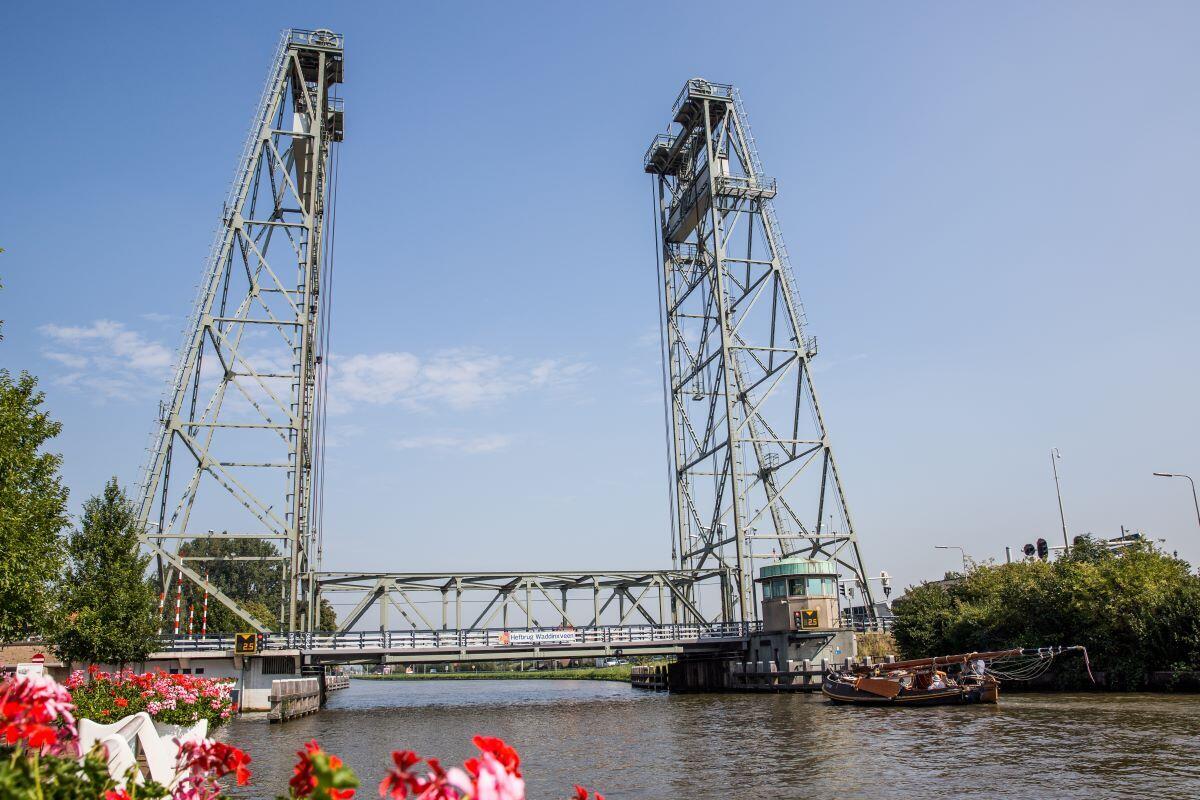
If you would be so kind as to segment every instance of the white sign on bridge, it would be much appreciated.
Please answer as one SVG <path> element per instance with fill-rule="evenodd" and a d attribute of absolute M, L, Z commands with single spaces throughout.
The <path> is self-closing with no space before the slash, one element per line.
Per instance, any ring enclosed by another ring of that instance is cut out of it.
<path fill-rule="evenodd" d="M 500 645 L 537 645 L 552 644 L 563 645 L 576 643 L 576 634 L 574 630 L 539 630 L 535 631 L 503 631 L 500 635 Z"/>

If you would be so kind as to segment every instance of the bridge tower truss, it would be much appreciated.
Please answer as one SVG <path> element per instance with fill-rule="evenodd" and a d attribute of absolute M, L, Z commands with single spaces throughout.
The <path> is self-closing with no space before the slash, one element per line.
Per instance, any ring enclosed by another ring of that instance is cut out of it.
<path fill-rule="evenodd" d="M 725 598 L 725 619 L 750 621 L 759 617 L 754 589 L 755 561 L 790 556 L 831 558 L 858 584 L 868 618 L 874 615 L 870 588 L 811 373 L 817 342 L 807 334 L 804 315 L 772 203 L 777 184 L 764 175 L 739 94 L 734 87 L 692 78 L 677 98 L 669 131 L 654 138 L 643 165 L 654 178 L 657 226 L 661 248 L 660 277 L 665 392 L 671 448 L 673 550 L 679 569 L 728 568 L 735 579 Z"/>
<path fill-rule="evenodd" d="M 155 557 L 164 594 L 174 578 L 202 585 L 249 625 L 263 632 L 263 624 L 200 574 L 205 569 L 179 553 L 182 542 L 198 539 L 249 539 L 270 542 L 276 547 L 250 557 L 277 562 L 281 575 L 280 619 L 290 631 L 313 629 L 319 607 L 313 600 L 319 548 L 321 432 L 324 406 L 323 356 L 328 339 L 329 282 L 332 263 L 332 206 L 336 177 L 335 144 L 343 138 L 343 109 L 336 91 L 343 78 L 343 38 L 329 31 L 287 30 L 282 34 L 227 199 L 179 351 L 174 376 L 166 388 L 137 496 L 144 541 Z"/>

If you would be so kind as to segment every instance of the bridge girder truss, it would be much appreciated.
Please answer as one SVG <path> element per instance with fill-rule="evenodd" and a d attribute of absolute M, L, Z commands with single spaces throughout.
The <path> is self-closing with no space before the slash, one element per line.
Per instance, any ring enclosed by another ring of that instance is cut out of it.
<path fill-rule="evenodd" d="M 503 628 L 529 629 L 546 627 L 546 622 L 571 628 L 600 626 L 606 613 L 615 625 L 638 624 L 709 623 L 726 622 L 723 606 L 713 613 L 702 612 L 700 597 L 702 585 L 711 585 L 716 596 L 725 596 L 731 576 L 726 569 L 695 570 L 519 572 L 380 573 L 323 572 L 316 579 L 322 598 L 337 593 L 356 593 L 361 597 L 352 610 L 341 616 L 338 632 L 351 631 L 374 607 L 380 630 L 392 630 L 388 613 L 394 609 L 413 629 L 470 631 Z M 427 614 L 421 606 L 440 605 L 440 613 Z"/>
<path fill-rule="evenodd" d="M 303 596 L 313 594 L 312 575 L 318 559 L 320 428 L 324 401 L 322 355 L 327 339 L 328 293 L 323 293 L 332 263 L 328 208 L 332 206 L 331 146 L 342 139 L 342 106 L 333 89 L 342 81 L 343 37 L 328 31 L 287 30 L 281 37 L 222 215 L 171 380 L 162 403 L 138 491 L 138 504 L 145 540 L 156 561 L 164 595 L 174 576 L 201 585 L 254 629 L 266 630 L 261 622 L 206 580 L 178 548 L 192 538 L 256 539 L 278 543 L 280 553 L 263 558 L 278 563 L 282 573 L 281 619 L 289 630 L 311 629 L 318 605 L 310 602 L 306 619 L 297 619 Z"/>
<path fill-rule="evenodd" d="M 661 257 L 660 290 L 665 388 L 671 444 L 673 551 L 680 568 L 728 568 L 735 577 L 726 613 L 732 621 L 758 619 L 754 588 L 755 559 L 795 556 L 833 559 L 857 581 L 869 616 L 875 613 L 856 534 L 813 382 L 811 363 L 817 344 L 806 332 L 804 315 L 773 207 L 776 182 L 764 175 L 739 95 L 733 86 L 690 79 L 674 104 L 672 126 L 653 140 L 644 160 L 645 171 L 653 175 Z"/>

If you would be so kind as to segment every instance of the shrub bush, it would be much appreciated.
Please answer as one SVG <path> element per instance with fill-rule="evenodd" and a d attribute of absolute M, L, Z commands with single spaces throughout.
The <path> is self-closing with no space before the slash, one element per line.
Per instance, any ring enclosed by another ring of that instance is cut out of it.
<path fill-rule="evenodd" d="M 893 605 L 896 616 L 893 634 L 904 656 L 911 658 L 965 652 L 1052 645 L 1085 645 L 1095 669 L 1106 673 L 1110 687 L 1126 689 L 1144 688 L 1149 672 L 1193 667 L 1200 662 L 1200 580 L 1187 563 L 1143 542 L 1119 552 L 1110 551 L 1085 538 L 1055 562 L 1032 561 L 978 566 L 959 579 L 925 584 L 912 588 Z M 1057 675 L 1063 687 L 1083 685 L 1087 680 L 1082 664 L 1064 662 Z"/>

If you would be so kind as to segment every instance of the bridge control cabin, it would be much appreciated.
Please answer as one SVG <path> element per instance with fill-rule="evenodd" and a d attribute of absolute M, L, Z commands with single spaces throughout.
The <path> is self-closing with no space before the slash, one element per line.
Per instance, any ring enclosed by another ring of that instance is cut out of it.
<path fill-rule="evenodd" d="M 750 634 L 747 645 L 747 662 L 760 665 L 774 665 L 775 670 L 784 671 L 806 661 L 818 665 L 824 660 L 835 663 L 856 655 L 855 631 L 843 627 L 838 598 L 838 572 L 836 562 L 814 559 L 788 558 L 760 567 L 756 582 L 762 589 L 761 611 L 763 623 L 761 632 Z"/>
<path fill-rule="evenodd" d="M 835 565 L 831 561 L 799 558 L 789 558 L 761 567 L 756 581 L 761 587 L 761 607 L 764 632 L 829 630 L 841 627 L 837 585 L 838 575 Z"/>

